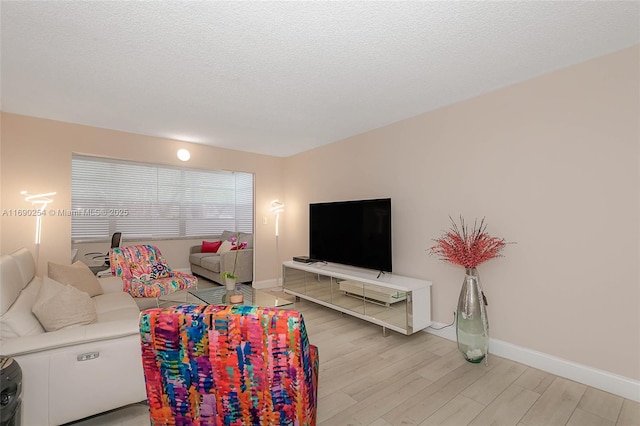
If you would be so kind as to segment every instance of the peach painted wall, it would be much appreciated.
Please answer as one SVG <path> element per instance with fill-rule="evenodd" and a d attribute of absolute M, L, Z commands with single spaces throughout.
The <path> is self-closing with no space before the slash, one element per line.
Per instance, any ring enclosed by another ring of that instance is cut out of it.
<path fill-rule="evenodd" d="M 255 173 L 255 205 L 257 218 L 269 214 L 270 201 L 275 198 L 283 198 L 283 158 L 274 157 L 206 146 L 54 121 L 3 113 L 2 118 L 0 154 L 1 188 L 0 210 L 30 208 L 19 192 L 25 190 L 31 193 L 57 191 L 51 209 L 71 209 L 71 163 L 72 153 L 77 153 L 144 162 L 192 167 L 196 168 L 234 170 Z M 71 219 L 67 217 L 47 217 L 43 219 L 42 238 L 38 269 L 40 275 L 45 269 L 47 260 L 68 264 L 71 247 Z M 255 244 L 256 248 L 255 277 L 257 281 L 275 278 L 275 241 L 273 220 L 269 220 L 267 226 L 260 221 L 255 222 Z M 2 253 L 8 253 L 22 247 L 34 249 L 35 218 L 1 216 L 1 228 L 0 249 Z M 191 242 L 178 240 L 170 242 L 156 242 L 172 267 L 179 268 L 188 267 L 188 246 Z M 187 163 L 180 162 L 176 156 L 177 149 L 187 147 L 191 153 L 191 160 Z M 108 249 L 108 242 L 100 247 Z"/>
<path fill-rule="evenodd" d="M 640 216 L 639 153 L 640 48 L 631 48 L 325 146 L 286 159 L 286 210 L 280 250 L 284 259 L 308 253 L 308 204 L 312 202 L 383 197 L 392 197 L 394 273 L 433 281 L 432 310 L 434 322 L 451 323 L 465 270 L 444 263 L 426 254 L 434 238 L 450 226 L 448 215 L 470 219 L 486 217 L 489 233 L 517 243 L 507 246 L 504 256 L 481 265 L 479 271 L 488 301 L 491 334 L 493 338 L 637 380 L 640 376 L 639 221 Z"/>

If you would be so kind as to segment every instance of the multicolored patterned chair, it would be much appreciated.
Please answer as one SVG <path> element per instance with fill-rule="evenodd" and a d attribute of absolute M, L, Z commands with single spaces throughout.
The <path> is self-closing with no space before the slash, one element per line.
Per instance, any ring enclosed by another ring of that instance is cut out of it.
<path fill-rule="evenodd" d="M 197 286 L 197 278 L 189 274 L 172 270 L 167 264 L 160 251 L 156 246 L 148 245 L 137 245 L 111 249 L 109 255 L 112 274 L 123 279 L 123 290 L 135 297 L 159 298 L 177 291 Z"/>
<path fill-rule="evenodd" d="M 309 343 L 302 314 L 296 311 L 250 306 L 182 305 L 177 307 L 148 309 L 140 314 L 140 326 L 143 366 L 151 421 L 151 425 L 215 425 L 246 426 L 315 425 L 316 419 L 318 370 L 319 365 L 317 348 Z"/>

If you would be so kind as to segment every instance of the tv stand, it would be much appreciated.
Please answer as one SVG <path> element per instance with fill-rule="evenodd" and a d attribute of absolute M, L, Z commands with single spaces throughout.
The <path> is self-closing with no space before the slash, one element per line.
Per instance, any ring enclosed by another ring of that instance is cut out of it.
<path fill-rule="evenodd" d="M 380 276 L 377 271 L 329 263 L 319 264 L 310 264 L 288 261 L 283 263 L 283 292 L 316 303 L 382 326 L 384 336 L 388 335 L 387 330 L 393 330 L 406 335 L 412 334 L 431 325 L 430 308 L 430 298 L 431 282 L 427 281 L 390 274 Z"/>

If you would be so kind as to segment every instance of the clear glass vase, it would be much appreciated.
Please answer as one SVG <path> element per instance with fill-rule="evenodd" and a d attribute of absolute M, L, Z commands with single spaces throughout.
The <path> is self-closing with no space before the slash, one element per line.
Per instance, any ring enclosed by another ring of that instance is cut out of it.
<path fill-rule="evenodd" d="M 488 320 L 486 310 L 486 300 L 483 294 L 478 273 L 476 268 L 466 268 L 466 275 L 461 290 L 458 302 L 456 320 L 456 332 L 458 348 L 466 360 L 473 363 L 480 363 L 483 359 L 487 362 L 489 339 L 489 331 Z"/>

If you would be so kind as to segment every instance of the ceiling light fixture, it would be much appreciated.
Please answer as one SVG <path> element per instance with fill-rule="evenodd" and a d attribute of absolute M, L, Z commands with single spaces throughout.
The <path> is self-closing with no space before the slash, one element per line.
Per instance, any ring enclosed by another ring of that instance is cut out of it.
<path fill-rule="evenodd" d="M 186 149 L 179 149 L 177 152 L 177 156 L 179 160 L 187 162 L 190 158 L 190 152 Z"/>

